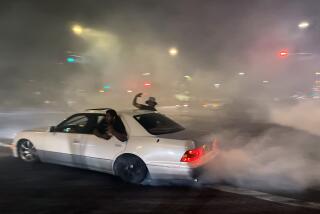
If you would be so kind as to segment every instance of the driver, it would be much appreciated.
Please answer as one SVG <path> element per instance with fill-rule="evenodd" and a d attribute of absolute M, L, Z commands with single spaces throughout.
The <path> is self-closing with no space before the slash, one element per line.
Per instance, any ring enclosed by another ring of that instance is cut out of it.
<path fill-rule="evenodd" d="M 100 122 L 94 131 L 94 134 L 99 137 L 109 140 L 112 136 L 114 136 L 119 140 L 123 142 L 128 140 L 124 125 L 123 124 L 120 118 L 117 114 L 115 110 L 111 109 L 110 109 L 106 111 L 106 113 L 105 118 L 100 121 Z"/>

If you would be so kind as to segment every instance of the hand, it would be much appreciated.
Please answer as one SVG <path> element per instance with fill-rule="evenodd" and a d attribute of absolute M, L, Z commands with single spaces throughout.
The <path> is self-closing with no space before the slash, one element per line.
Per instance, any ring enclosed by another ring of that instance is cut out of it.
<path fill-rule="evenodd" d="M 107 134 L 111 136 L 112 136 L 113 130 L 114 130 L 112 126 L 110 124 L 107 129 Z"/>
<path fill-rule="evenodd" d="M 143 93 L 139 93 L 135 96 L 137 97 L 141 97 Z"/>

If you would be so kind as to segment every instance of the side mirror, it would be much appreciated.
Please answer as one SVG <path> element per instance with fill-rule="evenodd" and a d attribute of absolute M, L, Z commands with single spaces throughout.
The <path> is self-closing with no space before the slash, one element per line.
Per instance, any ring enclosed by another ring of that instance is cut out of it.
<path fill-rule="evenodd" d="M 55 132 L 55 126 L 51 126 L 49 130 L 51 132 Z"/>

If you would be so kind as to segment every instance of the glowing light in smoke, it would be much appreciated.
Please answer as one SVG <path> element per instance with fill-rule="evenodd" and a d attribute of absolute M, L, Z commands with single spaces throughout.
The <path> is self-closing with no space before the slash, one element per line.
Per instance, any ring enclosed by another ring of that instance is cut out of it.
<path fill-rule="evenodd" d="M 132 93 L 134 91 L 130 90 L 127 90 L 128 93 Z"/>
<path fill-rule="evenodd" d="M 151 88 L 152 84 L 150 82 L 146 82 L 143 84 L 144 88 Z"/>
<path fill-rule="evenodd" d="M 148 72 L 146 73 L 141 74 L 144 76 L 148 76 L 152 74 Z"/>
<path fill-rule="evenodd" d="M 215 89 L 216 88 L 220 88 L 221 84 L 219 83 L 215 83 L 217 84 L 214 84 Z"/>
<path fill-rule="evenodd" d="M 75 63 L 76 61 L 76 59 L 75 58 L 70 56 L 71 57 L 67 57 L 66 61 L 69 63 Z"/>
<path fill-rule="evenodd" d="M 238 75 L 240 76 L 244 76 L 246 74 L 243 72 L 239 72 Z"/>
<path fill-rule="evenodd" d="M 171 56 L 176 56 L 178 53 L 178 49 L 174 47 L 173 47 L 168 50 L 170 51 L 168 51 Z"/>
<path fill-rule="evenodd" d="M 81 35 L 83 33 L 83 29 L 82 26 L 78 25 L 73 25 L 72 28 L 73 33 L 75 33 L 77 35 Z"/>
<path fill-rule="evenodd" d="M 187 75 L 185 75 L 184 78 L 185 78 L 189 81 L 193 80 L 192 79 L 191 76 Z"/>
<path fill-rule="evenodd" d="M 308 28 L 310 25 L 310 23 L 306 21 L 302 21 L 304 22 L 300 22 L 298 25 L 299 28 L 302 29 Z"/>
<path fill-rule="evenodd" d="M 289 54 L 288 50 L 282 50 L 277 54 L 281 57 L 287 57 Z"/>
<path fill-rule="evenodd" d="M 261 81 L 266 84 L 266 83 L 270 83 L 268 82 L 270 81 L 266 80 Z"/>
<path fill-rule="evenodd" d="M 190 99 L 190 97 L 184 94 L 175 94 L 175 98 L 180 101 L 189 101 Z"/>

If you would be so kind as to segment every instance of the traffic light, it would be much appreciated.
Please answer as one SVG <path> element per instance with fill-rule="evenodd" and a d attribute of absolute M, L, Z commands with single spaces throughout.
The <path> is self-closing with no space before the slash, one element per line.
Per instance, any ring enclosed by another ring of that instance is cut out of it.
<path fill-rule="evenodd" d="M 111 86 L 107 84 L 102 87 L 106 90 L 107 90 L 111 88 Z"/>
<path fill-rule="evenodd" d="M 83 63 L 83 57 L 78 55 L 72 54 L 68 54 L 65 59 L 66 62 L 72 64 L 79 63 Z"/>
<path fill-rule="evenodd" d="M 76 63 L 76 61 L 75 57 L 71 56 L 69 56 L 66 58 L 66 62 L 69 63 Z"/>
<path fill-rule="evenodd" d="M 147 87 L 151 87 L 151 83 L 147 82 L 148 83 L 144 83 L 144 87 L 149 88 Z"/>
<path fill-rule="evenodd" d="M 278 55 L 281 57 L 288 57 L 289 54 L 287 50 L 282 50 L 280 51 L 279 51 Z"/>

